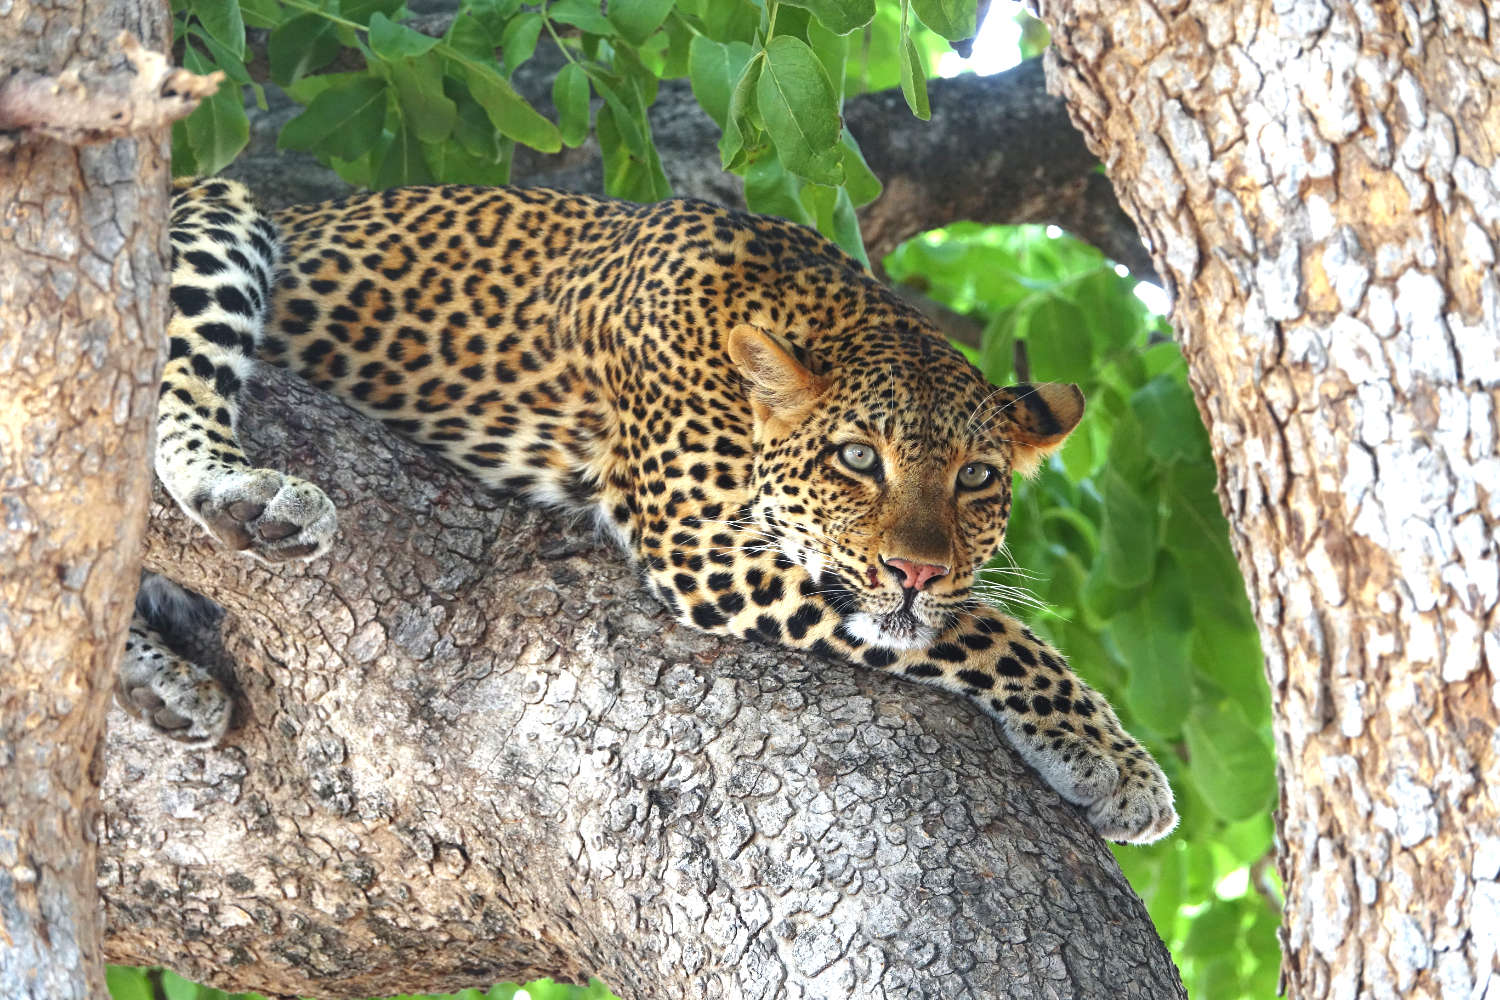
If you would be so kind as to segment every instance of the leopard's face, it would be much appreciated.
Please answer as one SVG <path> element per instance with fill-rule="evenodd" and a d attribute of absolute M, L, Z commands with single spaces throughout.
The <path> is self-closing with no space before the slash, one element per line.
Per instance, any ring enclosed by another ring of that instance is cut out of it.
<path fill-rule="evenodd" d="M 943 626 L 974 603 L 976 573 L 996 554 L 1003 540 L 1010 510 L 1012 469 L 1035 464 L 1039 454 L 1037 427 L 1049 432 L 1047 447 L 1056 447 L 1081 414 L 1081 397 L 1073 386 L 994 388 L 956 352 L 933 348 L 931 338 L 865 338 L 859 365 L 820 364 L 815 358 L 769 375 L 791 376 L 792 391 L 758 402 L 753 514 L 759 531 L 791 561 L 803 567 L 843 615 L 845 630 L 868 644 L 893 650 L 929 646 Z M 1053 413 L 1076 399 L 1076 413 Z"/>

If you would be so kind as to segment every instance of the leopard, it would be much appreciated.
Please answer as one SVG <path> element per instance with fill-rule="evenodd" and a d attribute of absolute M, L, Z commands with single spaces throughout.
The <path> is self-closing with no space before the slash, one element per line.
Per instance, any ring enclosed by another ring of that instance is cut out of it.
<path fill-rule="evenodd" d="M 634 563 L 644 584 L 680 624 L 872 668 L 957 693 L 990 717 L 1020 757 L 1109 840 L 1143 844 L 1163 838 L 1177 823 L 1172 790 L 1161 768 L 1057 649 L 985 597 L 978 574 L 1003 547 L 1015 474 L 1030 475 L 1060 447 L 1084 415 L 1084 397 L 1075 385 L 1045 381 L 996 387 L 927 318 L 832 241 L 798 223 L 685 198 L 643 204 L 541 188 L 442 186 L 396 188 L 265 213 L 236 181 L 205 177 L 177 182 L 170 221 L 172 314 L 158 410 L 155 471 L 169 495 L 216 540 L 269 564 L 316 558 L 328 549 L 338 524 L 334 506 L 316 484 L 250 463 L 236 437 L 240 396 L 257 363 L 282 366 L 449 462 L 487 489 L 590 516 Z M 144 587 L 116 690 L 133 715 L 188 745 L 211 746 L 226 738 L 232 696 L 211 674 L 174 652 L 158 626 L 177 604 L 167 583 Z"/>

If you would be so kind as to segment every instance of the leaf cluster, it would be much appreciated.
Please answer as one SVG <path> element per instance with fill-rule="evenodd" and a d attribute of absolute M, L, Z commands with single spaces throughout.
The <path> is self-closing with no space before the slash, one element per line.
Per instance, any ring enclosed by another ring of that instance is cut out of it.
<path fill-rule="evenodd" d="M 222 68 L 231 82 L 174 129 L 174 169 L 180 174 L 210 174 L 226 166 L 249 141 L 242 87 L 264 106 L 267 80 L 304 107 L 278 135 L 279 148 L 309 152 L 353 184 L 378 188 L 419 183 L 506 184 L 517 143 L 547 154 L 597 138 L 608 195 L 646 202 L 673 193 L 652 137 L 649 109 L 663 80 L 687 78 L 697 101 L 723 132 L 719 146 L 724 168 L 744 177 L 749 207 L 815 226 L 860 258 L 865 256 L 854 211 L 882 190 L 840 117 L 846 95 L 899 83 L 914 113 L 928 118 L 927 67 L 933 53 L 974 32 L 975 0 L 800 0 L 555 0 L 530 6 L 518 0 L 462 0 L 441 38 L 411 28 L 403 0 L 174 0 L 174 32 L 185 65 L 199 73 Z M 516 70 L 533 57 L 545 37 L 565 59 L 551 87 L 551 114 L 534 107 L 511 83 Z M 251 32 L 264 49 L 264 60 L 246 44 Z M 263 67 L 264 80 L 254 78 L 248 66 Z"/>

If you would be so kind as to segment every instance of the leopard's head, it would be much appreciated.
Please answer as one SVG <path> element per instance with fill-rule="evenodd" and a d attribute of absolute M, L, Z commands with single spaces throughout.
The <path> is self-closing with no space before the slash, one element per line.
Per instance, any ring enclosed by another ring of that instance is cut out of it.
<path fill-rule="evenodd" d="M 1083 396 L 1074 384 L 1042 383 L 997 388 L 944 341 L 914 322 L 863 329 L 854 345 L 822 344 L 812 353 L 767 330 L 741 325 L 730 334 L 729 353 L 747 382 L 755 417 L 754 514 L 758 527 L 792 561 L 804 567 L 843 616 L 843 629 L 863 642 L 890 650 L 929 645 L 946 624 L 976 601 L 976 573 L 996 554 L 1003 540 L 1010 510 L 1012 472 L 1031 473 L 1046 455 L 1058 448 L 1083 415 Z"/>

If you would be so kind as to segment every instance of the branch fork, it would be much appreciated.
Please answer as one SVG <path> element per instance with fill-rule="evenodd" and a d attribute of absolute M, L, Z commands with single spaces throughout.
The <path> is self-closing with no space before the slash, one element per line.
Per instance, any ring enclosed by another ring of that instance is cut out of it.
<path fill-rule="evenodd" d="M 100 62 L 74 66 L 52 76 L 21 69 L 0 82 L 0 151 L 13 144 L 17 137 L 6 133 L 27 132 L 73 145 L 92 144 L 160 128 L 189 115 L 203 99 L 215 93 L 226 75 L 219 70 L 205 76 L 172 66 L 163 54 L 145 49 L 133 34 L 125 30 L 115 39 L 130 69 L 105 68 Z"/>

